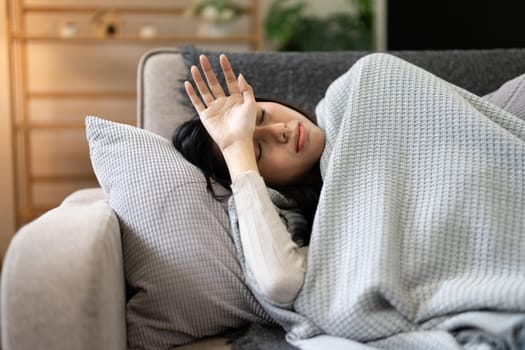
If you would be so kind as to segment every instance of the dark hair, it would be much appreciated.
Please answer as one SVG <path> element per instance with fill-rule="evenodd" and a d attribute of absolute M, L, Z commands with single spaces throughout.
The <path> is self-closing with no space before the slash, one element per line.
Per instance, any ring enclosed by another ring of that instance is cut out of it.
<path fill-rule="evenodd" d="M 229 196 L 220 195 L 215 192 L 212 185 L 212 179 L 226 189 L 230 188 L 231 180 L 227 166 L 223 157 L 215 143 L 204 127 L 197 115 L 174 130 L 172 137 L 172 142 L 176 149 L 189 161 L 200 169 L 203 173 L 207 182 L 207 188 L 215 199 L 222 201 Z M 296 202 L 306 219 L 308 224 L 308 232 L 310 232 L 321 189 L 322 183 L 320 172 L 319 163 L 317 163 L 311 171 L 304 177 L 300 183 L 294 185 L 280 186 L 271 186 L 288 198 L 292 199 Z M 284 103 L 273 100 L 265 99 L 257 99 L 258 102 L 275 102 L 286 106 L 304 115 L 311 120 L 315 122 L 313 118 L 297 107 Z M 308 244 L 309 236 L 306 240 Z"/>

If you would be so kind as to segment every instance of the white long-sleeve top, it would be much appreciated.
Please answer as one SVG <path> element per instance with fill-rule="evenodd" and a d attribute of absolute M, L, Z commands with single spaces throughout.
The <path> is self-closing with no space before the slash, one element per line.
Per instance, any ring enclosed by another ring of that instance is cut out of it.
<path fill-rule="evenodd" d="M 262 177 L 256 171 L 247 171 L 237 175 L 234 179 L 231 187 L 233 192 L 237 212 L 241 242 L 246 262 L 250 268 L 264 297 L 277 303 L 287 304 L 294 300 L 303 284 L 306 264 L 307 247 L 299 248 L 292 239 L 271 200 Z"/>

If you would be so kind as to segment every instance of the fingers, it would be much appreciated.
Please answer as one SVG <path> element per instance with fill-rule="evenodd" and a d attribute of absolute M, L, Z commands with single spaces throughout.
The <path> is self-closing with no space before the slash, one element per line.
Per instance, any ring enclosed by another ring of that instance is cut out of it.
<path fill-rule="evenodd" d="M 206 82 L 202 76 L 201 72 L 196 65 L 191 67 L 190 71 L 195 85 L 199 93 L 198 95 L 194 87 L 190 82 L 185 82 L 185 90 L 198 113 L 204 111 L 216 98 L 225 97 L 225 93 L 217 78 L 209 61 L 205 55 L 200 55 L 199 60 Z M 239 79 L 236 78 L 230 63 L 226 55 L 221 54 L 219 60 L 230 95 L 237 94 L 243 94 L 245 98 L 251 101 L 255 101 L 253 90 L 244 77 L 240 74 Z"/>
<path fill-rule="evenodd" d="M 206 83 L 203 79 L 198 68 L 196 66 L 192 66 L 190 70 L 191 72 L 192 77 L 197 88 L 206 106 L 213 102 L 215 98 L 210 91 Z"/>
<path fill-rule="evenodd" d="M 230 94 L 235 94 L 240 93 L 238 83 L 230 63 L 226 55 L 222 54 L 221 54 L 219 58 L 220 63 L 226 82 L 228 89 Z"/>
<path fill-rule="evenodd" d="M 188 80 L 184 84 L 186 92 L 198 114 L 200 115 L 202 111 L 203 111 L 207 108 L 206 107 L 201 100 L 197 95 L 192 85 Z"/>
<path fill-rule="evenodd" d="M 211 66 L 207 57 L 203 55 L 200 55 L 199 60 L 203 71 L 207 81 L 212 94 L 217 98 L 225 95 L 223 90 L 220 84 L 217 79 L 215 74 Z"/>
<path fill-rule="evenodd" d="M 246 80 L 242 74 L 239 74 L 238 85 L 238 87 L 243 95 L 244 98 L 249 102 L 255 102 L 255 97 L 253 92 L 253 88 L 248 84 Z"/>

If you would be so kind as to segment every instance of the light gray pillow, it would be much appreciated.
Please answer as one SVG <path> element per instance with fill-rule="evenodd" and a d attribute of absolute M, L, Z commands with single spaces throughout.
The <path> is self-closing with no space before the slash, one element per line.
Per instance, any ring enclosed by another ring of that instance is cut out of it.
<path fill-rule="evenodd" d="M 185 160 L 176 150 L 168 140 L 145 130 L 92 117 L 86 117 L 86 129 L 93 168 L 100 184 L 108 196 L 109 204 L 117 215 L 121 229 L 127 297 L 126 317 L 129 349 L 166 349 L 195 340 L 200 337 L 215 335 L 231 328 L 237 328 L 252 322 L 267 322 L 269 318 L 251 293 L 244 280 L 230 232 L 226 204 L 217 201 L 206 191 L 206 182 L 199 170 Z"/>
<path fill-rule="evenodd" d="M 519 76 L 506 82 L 497 90 L 482 97 L 484 98 L 508 112 L 516 116 L 521 119 L 525 120 L 525 73 Z"/>

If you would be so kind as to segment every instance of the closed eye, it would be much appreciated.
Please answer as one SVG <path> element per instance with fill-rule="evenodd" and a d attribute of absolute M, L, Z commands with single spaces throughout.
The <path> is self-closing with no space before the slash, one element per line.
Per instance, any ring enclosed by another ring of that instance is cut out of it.
<path fill-rule="evenodd" d="M 257 125 L 261 125 L 264 121 L 266 112 L 265 111 L 264 109 L 261 109 L 261 113 L 259 118 L 257 122 Z"/>

